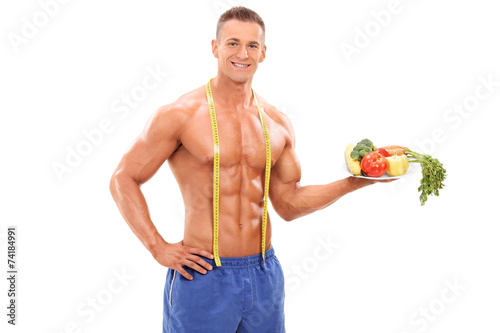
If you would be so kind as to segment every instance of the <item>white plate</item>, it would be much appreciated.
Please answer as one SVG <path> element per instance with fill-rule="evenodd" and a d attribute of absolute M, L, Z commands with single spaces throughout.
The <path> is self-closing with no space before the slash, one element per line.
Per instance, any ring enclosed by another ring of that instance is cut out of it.
<path fill-rule="evenodd" d="M 409 163 L 409 167 L 407 171 L 404 175 L 398 176 L 390 176 L 386 173 L 380 177 L 376 177 L 358 176 L 354 176 L 349 170 L 345 162 L 343 164 L 343 172 L 347 174 L 347 176 L 351 176 L 360 178 L 371 179 L 379 180 L 388 179 L 398 179 L 405 176 L 410 175 L 416 172 L 416 171 L 419 167 L 418 163 Z"/>

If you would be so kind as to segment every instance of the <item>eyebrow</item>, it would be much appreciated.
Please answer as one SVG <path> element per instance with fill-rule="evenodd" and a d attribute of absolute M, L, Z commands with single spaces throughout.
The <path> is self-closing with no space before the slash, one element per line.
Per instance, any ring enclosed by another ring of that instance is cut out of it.
<path fill-rule="evenodd" d="M 240 40 L 236 38 L 233 37 L 231 38 L 226 39 L 226 41 L 233 41 L 240 42 Z M 261 46 L 259 45 L 261 44 L 256 41 L 251 41 L 250 44 L 255 44 Z"/>

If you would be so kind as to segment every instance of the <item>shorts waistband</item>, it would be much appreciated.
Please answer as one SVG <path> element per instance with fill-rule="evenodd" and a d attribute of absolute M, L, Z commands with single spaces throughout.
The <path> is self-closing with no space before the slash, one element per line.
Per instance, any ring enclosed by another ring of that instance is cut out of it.
<path fill-rule="evenodd" d="M 257 265 L 263 263 L 262 253 L 257 254 L 249 256 L 239 257 L 220 257 L 221 264 L 221 268 L 228 267 L 245 267 Z M 275 252 L 273 246 L 265 252 L 265 257 L 266 261 L 271 259 L 275 256 Z M 215 269 L 216 267 L 215 260 L 202 257 L 206 261 L 211 264 Z"/>

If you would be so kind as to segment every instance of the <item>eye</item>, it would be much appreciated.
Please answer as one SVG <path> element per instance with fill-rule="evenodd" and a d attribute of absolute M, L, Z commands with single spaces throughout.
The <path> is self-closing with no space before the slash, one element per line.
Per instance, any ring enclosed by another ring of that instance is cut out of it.
<path fill-rule="evenodd" d="M 234 46 L 238 45 L 234 42 L 231 42 L 227 44 L 230 46 Z"/>
<path fill-rule="evenodd" d="M 256 49 L 257 47 L 257 45 L 251 45 L 248 47 Z"/>

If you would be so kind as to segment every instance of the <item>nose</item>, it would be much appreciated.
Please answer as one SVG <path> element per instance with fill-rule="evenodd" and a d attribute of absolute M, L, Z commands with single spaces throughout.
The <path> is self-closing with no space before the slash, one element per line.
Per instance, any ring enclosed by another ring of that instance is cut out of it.
<path fill-rule="evenodd" d="M 249 58 L 248 57 L 248 55 L 247 50 L 245 46 L 241 46 L 239 49 L 237 54 L 238 58 L 243 59 Z"/>

